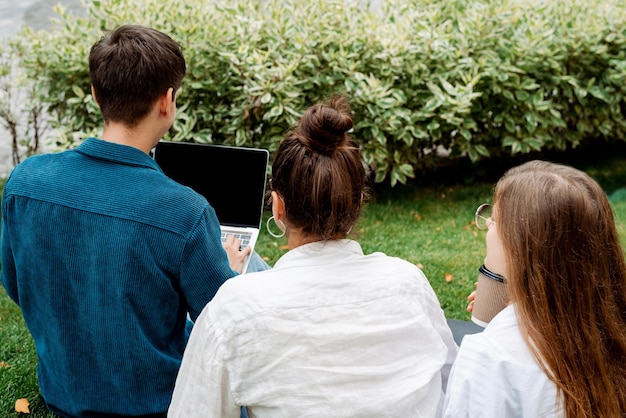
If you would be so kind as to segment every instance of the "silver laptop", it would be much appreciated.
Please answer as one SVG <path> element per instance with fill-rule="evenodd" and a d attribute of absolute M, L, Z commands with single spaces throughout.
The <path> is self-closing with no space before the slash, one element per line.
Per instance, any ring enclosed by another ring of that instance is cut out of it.
<path fill-rule="evenodd" d="M 261 149 L 215 145 L 160 141 L 154 149 L 154 158 L 165 174 L 174 180 L 193 189 L 206 198 L 215 211 L 221 227 L 223 242 L 229 233 L 242 240 L 242 247 L 249 246 L 254 250 L 262 220 L 269 153 L 266 149 Z M 246 272 L 251 258 L 247 256 L 242 272 Z"/>

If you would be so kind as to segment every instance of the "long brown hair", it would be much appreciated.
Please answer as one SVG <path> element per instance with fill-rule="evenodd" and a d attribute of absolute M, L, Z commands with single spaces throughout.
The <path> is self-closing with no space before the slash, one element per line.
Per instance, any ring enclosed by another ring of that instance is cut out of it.
<path fill-rule="evenodd" d="M 510 298 L 515 304 L 523 335 L 539 364 L 556 386 L 567 417 L 626 417 L 626 267 L 610 204 L 605 194 L 598 184 L 585 173 L 571 167 L 540 161 L 532 161 L 508 171 L 496 185 L 494 196 L 495 218 L 507 261 Z"/>
<path fill-rule="evenodd" d="M 272 190 L 276 190 L 284 201 L 285 209 L 285 217 L 290 227 L 298 229 L 304 234 L 326 240 L 345 237 L 359 218 L 366 191 L 366 172 L 358 146 L 348 133 L 353 127 L 349 104 L 344 96 L 332 96 L 328 103 L 318 103 L 306 110 L 293 132 L 289 133 L 281 143 L 275 155 L 272 167 Z"/>

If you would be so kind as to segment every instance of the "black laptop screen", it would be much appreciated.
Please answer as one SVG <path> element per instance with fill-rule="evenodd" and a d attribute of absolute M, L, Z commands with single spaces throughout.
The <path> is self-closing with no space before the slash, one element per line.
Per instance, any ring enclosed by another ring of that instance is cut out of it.
<path fill-rule="evenodd" d="M 226 225 L 252 227 L 258 228 L 261 222 L 269 154 L 267 150 L 247 148 L 173 142 L 159 142 L 154 151 L 155 160 L 167 176 L 180 183 L 190 187 L 206 198 L 215 210 L 220 223 Z"/>

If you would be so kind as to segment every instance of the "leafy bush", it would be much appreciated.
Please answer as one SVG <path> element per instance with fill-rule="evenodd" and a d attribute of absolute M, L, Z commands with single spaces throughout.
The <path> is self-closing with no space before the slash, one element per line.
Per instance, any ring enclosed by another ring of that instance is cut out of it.
<path fill-rule="evenodd" d="M 349 96 L 355 116 L 354 136 L 361 142 L 367 161 L 374 167 L 377 182 L 403 183 L 417 171 L 435 165 L 442 151 L 452 158 L 481 158 L 552 149 L 568 149 L 588 140 L 624 141 L 626 133 L 626 6 L 622 0 L 507 0 L 496 2 L 485 0 L 390 0 L 374 5 L 353 0 L 234 0 L 227 2 L 200 0 L 93 0 L 85 18 L 73 16 L 61 9 L 58 30 L 23 34 L 32 54 L 24 56 L 23 65 L 40 87 L 40 101 L 47 105 L 57 131 L 56 144 L 64 149 L 97 130 L 102 122 L 90 92 L 87 64 L 89 49 L 103 31 L 125 23 L 144 24 L 166 32 L 183 45 L 189 70 L 180 95 L 178 119 L 168 135 L 170 140 L 220 143 L 273 148 L 308 106 L 337 92 Z"/>
<path fill-rule="evenodd" d="M 39 85 L 26 77 L 25 69 L 19 66 L 19 59 L 24 53 L 24 44 L 16 41 L 0 45 L 0 127 L 8 134 L 11 144 L 12 164 L 17 165 L 24 158 L 34 154 L 40 147 L 40 142 L 47 128 L 46 119 L 43 109 L 44 105 L 39 102 L 37 89 Z"/>

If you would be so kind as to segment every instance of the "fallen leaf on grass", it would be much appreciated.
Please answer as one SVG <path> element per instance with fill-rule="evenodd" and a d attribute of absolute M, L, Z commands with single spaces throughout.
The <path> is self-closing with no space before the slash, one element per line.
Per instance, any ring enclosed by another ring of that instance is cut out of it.
<path fill-rule="evenodd" d="M 424 266 L 420 263 L 416 264 L 416 266 L 421 270 L 423 270 Z"/>
<path fill-rule="evenodd" d="M 446 283 L 449 283 L 453 281 L 453 277 L 452 274 L 448 273 L 445 274 L 445 279 Z"/>
<path fill-rule="evenodd" d="M 0 364 L 0 368 L 9 368 L 10 366 L 7 362 L 1 361 Z"/>
<path fill-rule="evenodd" d="M 27 399 L 26 398 L 22 398 L 15 401 L 15 411 L 19 413 L 23 413 L 28 414 L 30 413 L 29 408 L 29 403 Z"/>
<path fill-rule="evenodd" d="M 472 233 L 472 235 L 476 237 L 478 236 L 476 225 L 474 221 L 471 222 L 463 227 L 463 229 L 468 231 Z"/>
<path fill-rule="evenodd" d="M 283 245 L 278 248 L 281 250 L 288 250 L 289 248 L 289 246 L 287 245 Z"/>

